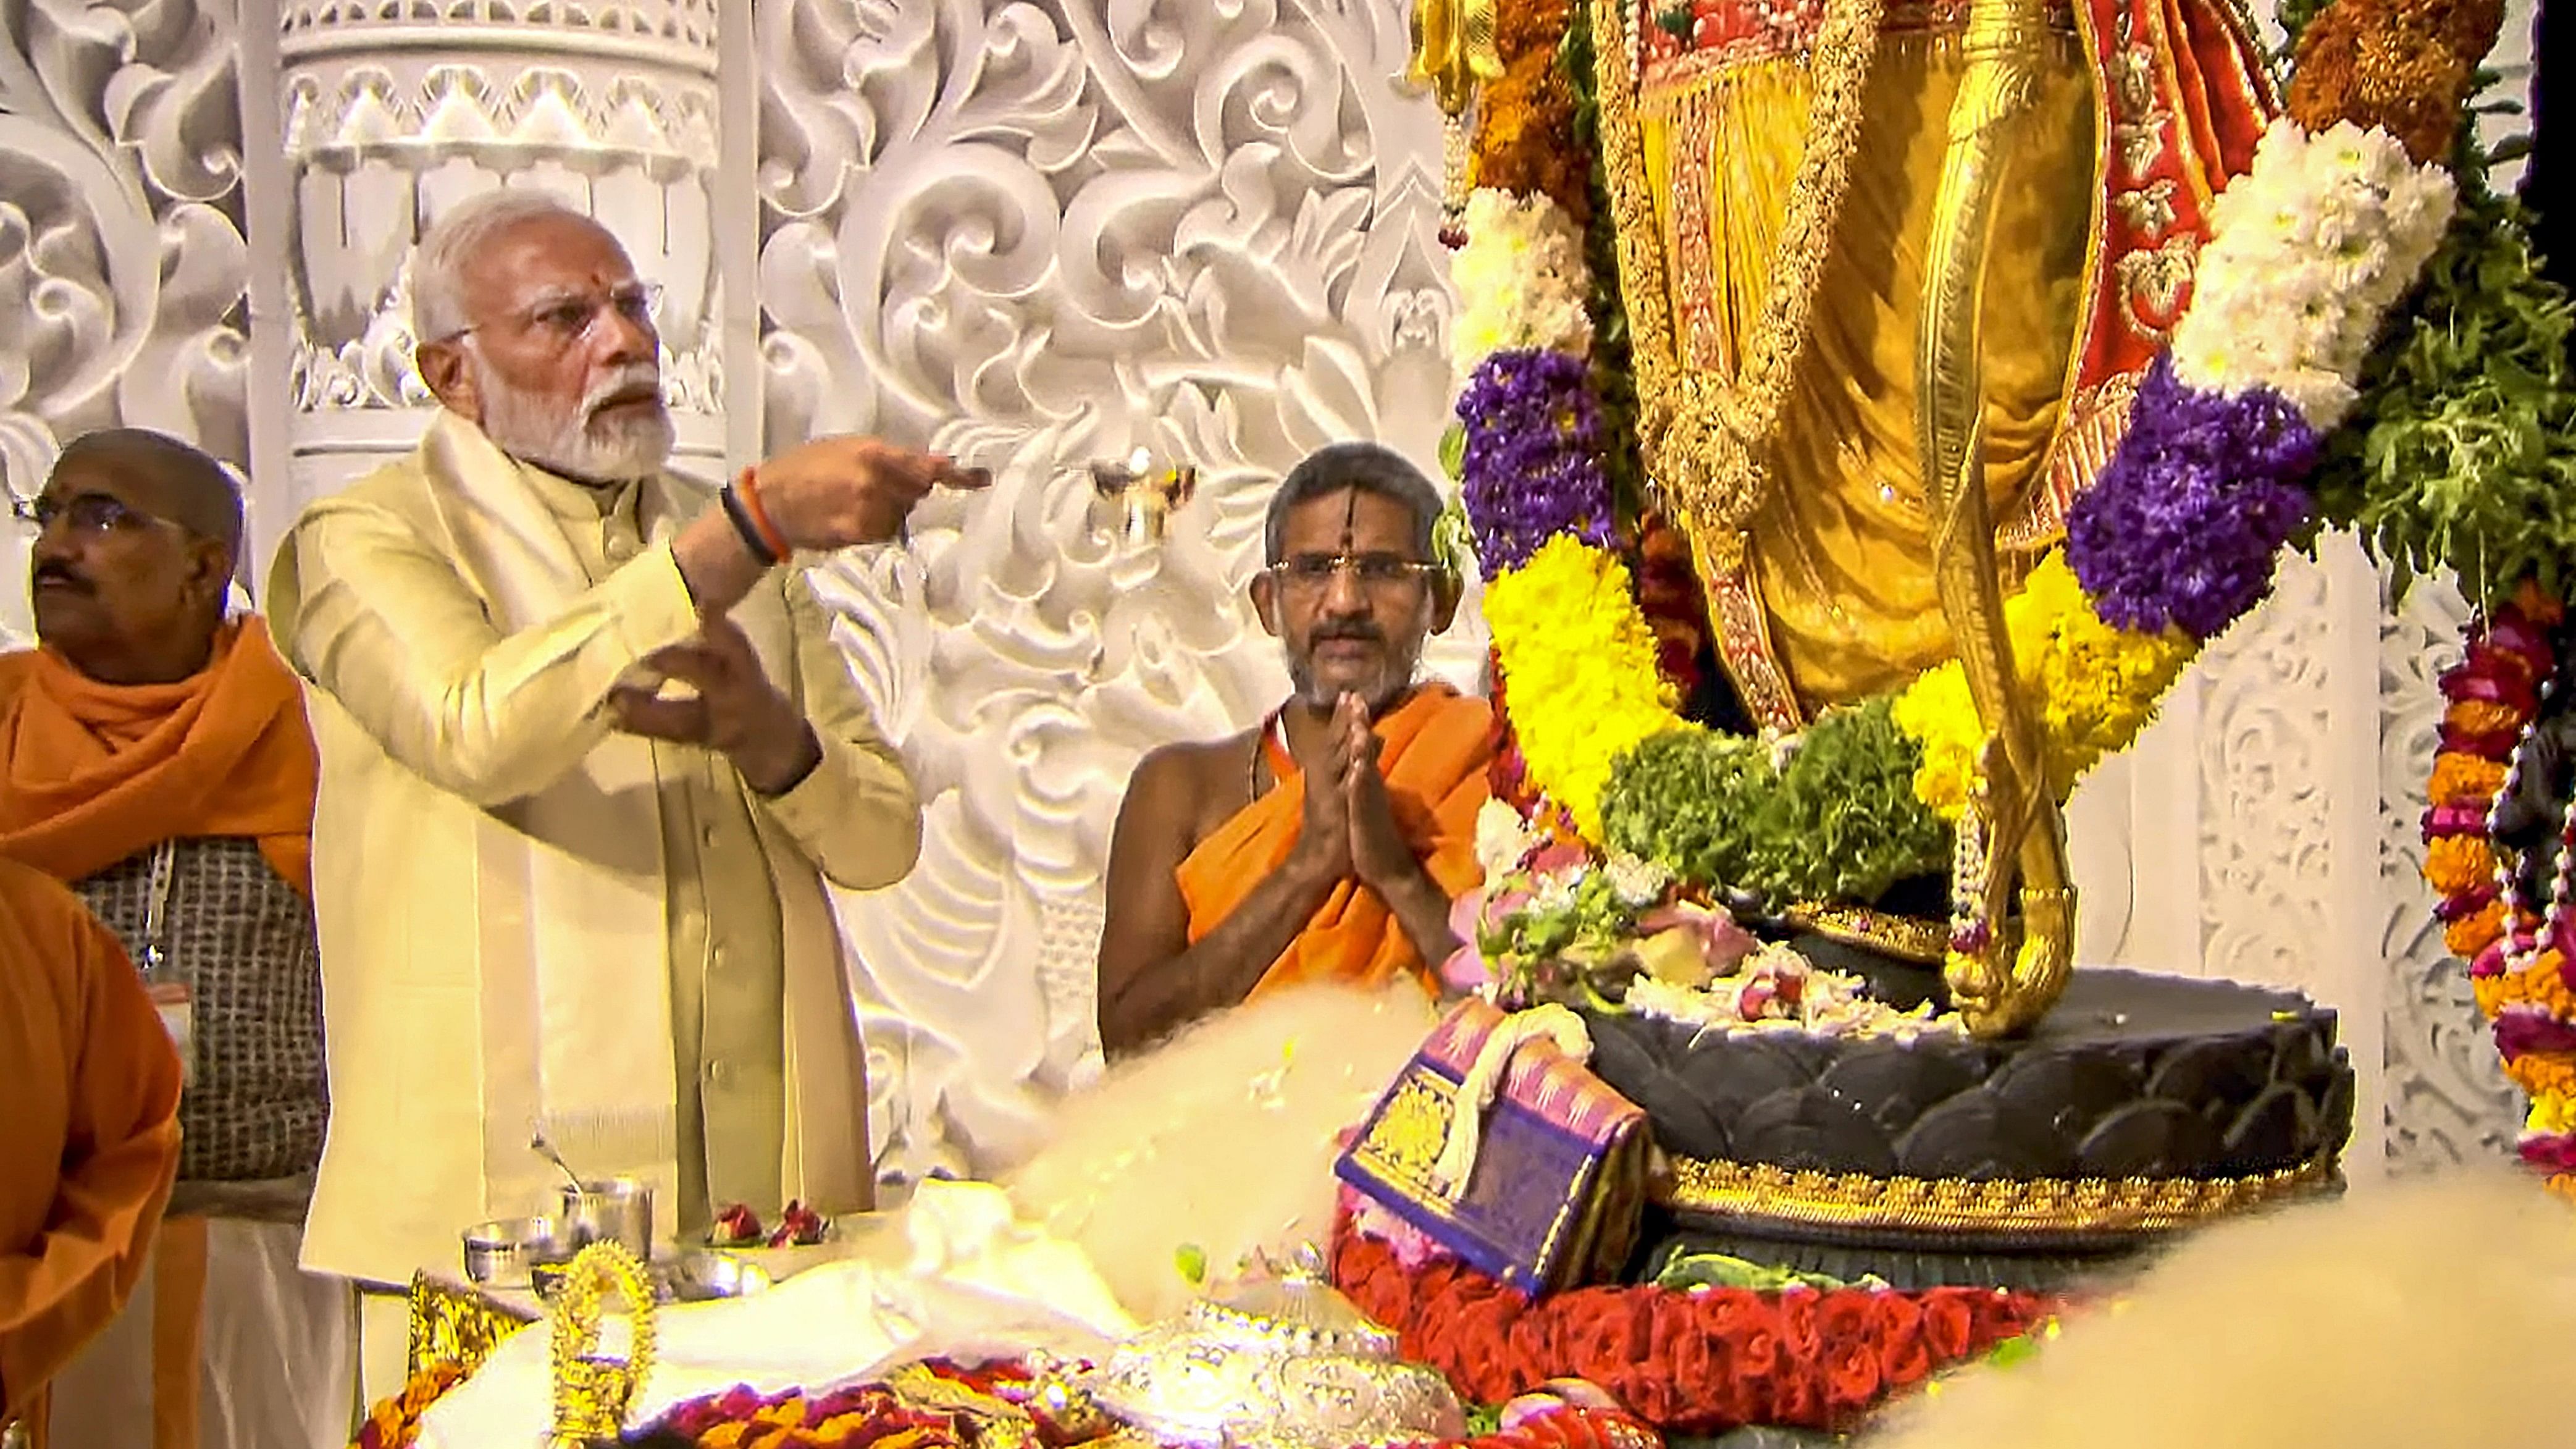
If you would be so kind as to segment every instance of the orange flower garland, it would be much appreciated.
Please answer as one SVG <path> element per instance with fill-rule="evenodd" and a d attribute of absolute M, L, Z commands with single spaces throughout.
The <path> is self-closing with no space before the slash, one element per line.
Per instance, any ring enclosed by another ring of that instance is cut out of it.
<path fill-rule="evenodd" d="M 448 1359 L 433 1363 L 411 1377 L 399 1393 L 374 1405 L 352 1442 L 351 1449 L 407 1449 L 417 1440 L 423 1416 L 442 1396 L 467 1376 L 464 1366 Z"/>
<path fill-rule="evenodd" d="M 1566 144 L 1574 129 L 1574 93 L 1559 63 L 1559 51 L 1569 19 L 1570 0 L 1538 0 L 1498 7 L 1496 43 L 1505 67 L 1504 76 L 1480 89 L 1469 170 L 1471 187 L 1549 196 L 1581 229 L 1590 218 L 1590 155 L 1581 148 Z"/>
<path fill-rule="evenodd" d="M 2525 1160 L 2550 1172 L 2552 1189 L 2576 1197 L 2576 982 L 2570 982 L 2563 927 L 2511 898 L 2491 834 L 2494 810 L 2541 709 L 2545 684 L 2556 669 L 2559 603 L 2527 587 L 2514 601 L 2471 626 L 2465 660 L 2440 682 L 2447 703 L 2428 789 L 2424 877 L 2442 897 L 2437 909 L 2448 949 L 2468 963 L 2480 1011 L 2492 1022 L 2507 1075 L 2532 1103 L 2519 1149 Z"/>

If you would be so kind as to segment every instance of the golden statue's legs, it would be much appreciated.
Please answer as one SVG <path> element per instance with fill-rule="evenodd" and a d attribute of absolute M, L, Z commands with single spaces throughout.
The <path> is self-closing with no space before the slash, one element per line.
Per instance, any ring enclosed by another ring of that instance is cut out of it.
<path fill-rule="evenodd" d="M 2073 903 L 2059 814 L 2040 762 L 2040 734 L 2013 667 L 1985 480 L 1980 322 L 1987 255 L 2005 163 L 2034 98 L 2045 44 L 2042 7 L 2034 0 L 1971 0 L 1964 46 L 1969 69 L 1950 111 L 1918 342 L 1917 430 L 1938 595 L 1988 741 L 1978 788 L 1959 827 L 1962 840 L 1954 880 L 1959 924 L 1945 970 L 1954 1001 L 1972 1031 L 1981 1036 L 2008 1035 L 2038 1020 L 2062 992 L 2071 963 Z M 2022 939 L 2005 928 L 2018 865 Z"/>

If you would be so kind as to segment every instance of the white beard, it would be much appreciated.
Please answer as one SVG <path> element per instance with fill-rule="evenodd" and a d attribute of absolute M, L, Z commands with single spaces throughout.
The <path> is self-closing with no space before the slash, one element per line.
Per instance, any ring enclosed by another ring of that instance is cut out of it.
<path fill-rule="evenodd" d="M 651 413 L 605 421 L 593 416 L 602 403 L 619 391 L 641 384 L 658 387 L 658 367 L 641 361 L 600 381 L 570 413 L 556 414 L 547 404 L 505 383 L 468 347 L 467 355 L 484 408 L 481 429 L 500 450 L 521 461 L 574 479 L 609 481 L 642 478 L 658 473 L 675 445 L 675 430 L 667 411 L 657 404 Z"/>

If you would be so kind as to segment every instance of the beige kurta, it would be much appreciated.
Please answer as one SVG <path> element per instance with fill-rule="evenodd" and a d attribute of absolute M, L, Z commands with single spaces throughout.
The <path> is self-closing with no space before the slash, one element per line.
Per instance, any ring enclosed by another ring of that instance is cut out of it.
<path fill-rule="evenodd" d="M 603 706 L 611 687 L 649 652 L 692 635 L 697 618 L 667 541 L 711 496 L 668 475 L 606 497 L 506 460 L 462 420 L 442 414 L 420 450 L 308 509 L 280 548 L 269 588 L 270 620 L 283 652 L 306 678 L 323 768 L 313 845 L 334 1112 L 304 1248 L 307 1267 L 390 1284 L 456 1262 L 461 1227 L 542 1205 L 556 1175 L 527 1148 L 531 1128 L 578 1104 L 606 1126 L 596 1137 L 548 1128 L 584 1172 L 636 1171 L 659 1183 L 662 1230 L 703 1224 L 711 1204 L 747 1200 L 769 1217 L 790 1196 L 840 1212 L 869 1202 L 864 1063 L 846 969 L 821 877 L 863 890 L 899 880 L 919 849 L 918 796 L 829 643 L 826 619 L 794 573 L 776 572 L 732 612 L 774 681 L 800 703 L 823 744 L 823 764 L 782 798 L 757 798 L 718 755 L 614 735 Z M 508 576 L 514 557 L 578 571 L 557 598 Z M 545 616 L 507 627 L 550 597 Z"/>

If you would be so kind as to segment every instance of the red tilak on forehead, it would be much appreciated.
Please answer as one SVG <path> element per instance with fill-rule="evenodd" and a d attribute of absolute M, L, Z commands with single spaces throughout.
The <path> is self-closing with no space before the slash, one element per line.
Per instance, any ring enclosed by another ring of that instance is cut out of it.
<path fill-rule="evenodd" d="M 1356 505 L 1361 490 L 1354 488 L 1347 490 L 1347 498 L 1344 525 L 1338 549 L 1344 555 L 1350 554 L 1355 537 L 1355 525 Z"/>

